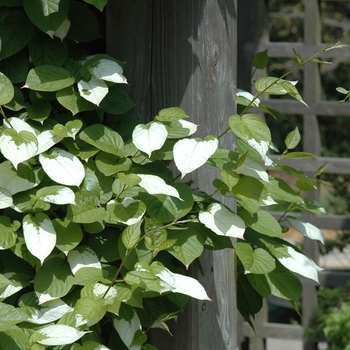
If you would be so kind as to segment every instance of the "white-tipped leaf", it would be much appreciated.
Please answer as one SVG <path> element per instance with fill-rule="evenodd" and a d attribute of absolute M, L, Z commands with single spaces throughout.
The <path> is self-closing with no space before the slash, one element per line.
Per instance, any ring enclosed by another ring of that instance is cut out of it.
<path fill-rule="evenodd" d="M 181 173 L 183 178 L 187 174 L 197 169 L 201 166 L 206 163 L 209 158 L 214 154 L 218 147 L 218 139 L 210 136 L 203 140 L 197 139 L 184 139 L 177 141 L 173 148 L 174 158 L 175 163 L 177 167 Z"/>
<path fill-rule="evenodd" d="M 87 82 L 81 79 L 78 83 L 78 89 L 79 93 L 83 98 L 92 103 L 98 106 L 103 99 L 107 94 L 109 90 L 107 84 L 102 80 L 98 79 L 94 77 L 90 77 L 92 78 Z"/>
<path fill-rule="evenodd" d="M 288 245 L 287 250 L 289 257 L 283 257 L 278 259 L 283 266 L 292 271 L 298 274 L 318 282 L 318 272 L 324 270 L 318 266 L 309 258 L 303 254 L 300 253 Z"/>
<path fill-rule="evenodd" d="M 44 153 L 39 155 L 39 160 L 46 174 L 54 181 L 60 184 L 70 186 L 79 186 L 83 180 L 85 175 L 84 167 L 80 161 L 77 157 L 62 149 L 54 148 L 48 153 Z"/>
<path fill-rule="evenodd" d="M 82 246 L 74 250 L 71 250 L 68 255 L 67 259 L 73 274 L 76 274 L 78 270 L 85 267 L 89 267 L 101 269 L 102 268 L 98 258 L 94 251 L 91 248 Z"/>
<path fill-rule="evenodd" d="M 180 119 L 179 122 L 182 126 L 184 128 L 188 129 L 189 131 L 188 135 L 186 136 L 189 136 L 193 134 L 197 131 L 198 125 L 195 124 L 191 122 L 187 121 L 183 119 Z"/>
<path fill-rule="evenodd" d="M 301 221 L 289 216 L 290 217 L 287 217 L 288 222 L 296 229 L 305 236 L 311 239 L 321 241 L 319 242 L 324 243 L 324 238 L 323 234 L 321 230 L 315 226 L 309 223 Z"/>
<path fill-rule="evenodd" d="M 10 161 L 5 161 L 0 164 L 0 187 L 6 188 L 12 195 L 32 188 L 36 186 L 37 184 L 35 181 L 34 171 L 29 173 L 32 175 L 30 179 L 28 179 L 18 176 L 18 174 L 13 167 Z"/>
<path fill-rule="evenodd" d="M 62 140 L 62 137 L 57 136 L 53 130 L 46 130 L 42 132 L 37 136 L 38 146 L 37 154 L 40 154 L 46 151 L 56 144 Z"/>
<path fill-rule="evenodd" d="M 8 208 L 9 207 L 13 206 L 13 202 L 11 194 L 7 189 L 3 188 L 0 187 L 0 209 Z"/>
<path fill-rule="evenodd" d="M 213 203 L 204 211 L 200 211 L 199 216 L 199 221 L 218 235 L 240 238 L 242 239 L 245 231 L 245 223 L 239 216 L 232 212 L 222 205 L 218 203 Z"/>
<path fill-rule="evenodd" d="M 54 346 L 65 345 L 73 343 L 89 332 L 80 331 L 72 327 L 65 325 L 58 324 L 56 325 L 50 325 L 42 328 L 38 330 L 33 334 L 31 339 L 43 345 Z"/>
<path fill-rule="evenodd" d="M 56 233 L 52 223 L 48 216 L 42 213 L 38 213 L 34 216 L 30 215 L 26 215 L 23 220 L 23 232 L 26 245 L 29 251 L 36 257 L 40 260 L 42 265 L 45 259 L 51 252 L 55 246 L 56 242 Z"/>
<path fill-rule="evenodd" d="M 132 140 L 135 146 L 141 151 L 146 153 L 150 157 L 153 151 L 160 149 L 163 146 L 168 134 L 165 126 L 160 123 L 154 122 L 146 125 L 144 124 L 140 124 L 135 127 L 132 134 Z"/>
<path fill-rule="evenodd" d="M 137 314 L 135 312 L 134 315 L 130 321 L 123 319 L 124 318 L 118 319 L 114 319 L 113 322 L 114 327 L 117 331 L 121 339 L 126 346 L 129 350 L 139 350 L 141 349 L 141 345 L 131 345 L 135 334 L 138 330 L 141 330 L 141 323 L 139 318 Z"/>
<path fill-rule="evenodd" d="M 122 75 L 123 71 L 122 67 L 116 62 L 111 60 L 105 59 L 101 59 L 97 65 L 93 68 L 92 73 L 95 77 L 99 79 L 116 83 L 127 83 L 127 79 Z"/>
<path fill-rule="evenodd" d="M 180 274 L 174 273 L 169 270 L 165 268 L 156 275 L 158 277 L 168 285 L 170 286 L 173 293 L 179 293 L 187 295 L 196 299 L 203 300 L 212 300 L 208 296 L 204 288 L 196 279 L 186 276 Z"/>
<path fill-rule="evenodd" d="M 44 202 L 56 204 L 60 205 L 69 204 L 76 204 L 75 201 L 75 194 L 70 188 L 62 186 L 48 186 L 50 187 L 45 187 L 37 191 L 37 197 L 44 201 Z"/>
<path fill-rule="evenodd" d="M 141 180 L 138 185 L 145 189 L 149 194 L 162 194 L 172 196 L 181 199 L 179 194 L 177 190 L 173 187 L 169 185 L 167 185 L 163 179 L 155 175 L 137 174 L 141 179 Z"/>

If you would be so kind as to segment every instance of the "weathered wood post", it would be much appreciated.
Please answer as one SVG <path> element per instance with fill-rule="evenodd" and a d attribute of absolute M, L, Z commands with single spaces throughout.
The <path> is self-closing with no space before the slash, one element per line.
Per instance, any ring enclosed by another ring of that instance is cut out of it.
<path fill-rule="evenodd" d="M 218 135 L 227 128 L 227 118 L 235 112 L 236 66 L 236 44 L 237 40 L 236 21 L 236 0 L 110 0 L 107 12 L 107 52 L 126 63 L 125 73 L 130 84 L 129 93 L 137 106 L 134 112 L 136 117 L 143 121 L 150 120 L 162 107 L 181 106 L 190 117 L 192 122 L 198 123 L 200 136 L 209 134 Z M 237 318 L 234 256 L 231 251 L 207 252 L 201 259 L 204 276 L 194 267 L 191 272 L 205 287 L 213 302 L 207 302 L 192 300 L 185 310 L 170 327 L 174 337 L 168 336 L 165 332 L 152 334 L 152 342 L 161 350 L 219 350 L 223 349 L 236 350 L 237 342 L 237 333 L 236 328 Z M 207 167 L 197 171 L 193 177 L 194 185 L 209 193 L 213 190 L 211 183 L 216 174 L 215 170 Z M 227 147 L 234 146 L 234 138 L 228 137 L 219 141 Z"/>

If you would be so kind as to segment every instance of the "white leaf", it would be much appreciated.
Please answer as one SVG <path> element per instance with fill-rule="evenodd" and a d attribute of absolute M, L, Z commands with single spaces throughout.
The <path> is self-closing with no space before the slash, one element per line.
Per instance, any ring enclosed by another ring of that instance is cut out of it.
<path fill-rule="evenodd" d="M 237 215 L 232 212 L 222 205 L 218 203 L 212 203 L 207 209 L 206 211 L 200 211 L 199 216 L 199 221 L 218 235 L 240 238 L 242 239 L 245 231 L 245 224 L 243 220 Z"/>
<path fill-rule="evenodd" d="M 0 187 L 6 188 L 12 195 L 20 192 L 25 191 L 34 187 L 37 186 L 37 183 L 28 180 L 24 178 L 18 176 L 12 165 L 10 161 L 5 161 L 0 164 Z"/>
<path fill-rule="evenodd" d="M 135 127 L 132 134 L 132 140 L 135 146 L 141 151 L 146 153 L 150 157 L 152 152 L 159 149 L 163 146 L 165 141 L 168 134 L 165 126 L 160 123 L 153 122 L 147 125 L 143 124 L 140 124 Z"/>
<path fill-rule="evenodd" d="M 324 270 L 319 267 L 309 258 L 303 254 L 299 253 L 288 245 L 287 250 L 290 257 L 277 258 L 281 264 L 291 271 L 318 282 L 318 272 Z"/>
<path fill-rule="evenodd" d="M 45 187 L 39 190 L 36 195 L 39 198 L 45 202 L 50 203 L 61 205 L 68 204 L 76 204 L 75 201 L 75 194 L 70 188 L 61 186 L 52 186 L 48 187 Z"/>
<path fill-rule="evenodd" d="M 59 345 L 65 345 L 73 343 L 89 332 L 78 331 L 78 330 L 72 327 L 65 325 L 58 324 L 56 325 L 50 325 L 40 329 L 36 331 L 33 335 L 34 338 L 37 333 L 40 340 L 36 341 L 43 345 L 48 345 L 52 346 Z M 46 338 L 41 339 L 42 335 Z"/>
<path fill-rule="evenodd" d="M 57 136 L 53 130 L 46 130 L 42 132 L 37 136 L 38 146 L 37 154 L 40 154 L 46 151 L 56 144 L 62 140 L 62 137 Z"/>
<path fill-rule="evenodd" d="M 81 96 L 82 97 L 88 101 L 98 106 L 103 99 L 107 94 L 109 90 L 108 91 L 108 87 L 104 81 L 96 78 L 95 77 L 91 77 L 91 79 L 87 82 L 83 80 L 80 80 L 77 85 L 78 85 L 78 89 Z"/>
<path fill-rule="evenodd" d="M 35 294 L 37 295 L 38 299 L 38 304 L 41 305 L 47 302 L 58 299 L 57 297 L 54 297 L 46 293 L 41 293 L 36 291 Z"/>
<path fill-rule="evenodd" d="M 138 316 L 135 311 L 133 318 L 129 321 L 128 321 L 124 319 L 114 319 L 113 322 L 114 327 L 117 331 L 120 337 L 123 342 L 127 347 L 130 350 L 139 350 L 141 349 L 141 345 L 135 345 L 131 346 L 136 331 L 141 330 L 141 324 Z"/>
<path fill-rule="evenodd" d="M 29 125 L 28 123 L 21 119 L 14 117 L 8 119 L 9 122 L 8 123 L 5 119 L 4 122 L 4 126 L 7 128 L 12 128 L 18 132 L 23 131 L 27 131 L 31 133 L 36 136 L 36 132 L 34 128 Z"/>
<path fill-rule="evenodd" d="M 4 157 L 11 161 L 14 167 L 17 169 L 18 164 L 22 162 L 31 158 L 36 155 L 38 147 L 36 136 L 32 133 L 25 130 L 17 132 L 17 130 L 11 129 L 5 129 L 0 137 L 0 150 Z"/>
<path fill-rule="evenodd" d="M 259 163 L 247 157 L 244 162 L 243 164 L 236 168 L 236 172 L 239 174 L 244 174 L 242 175 L 250 176 L 254 178 L 268 182 L 269 182 L 269 180 L 268 175 L 263 166 Z"/>
<path fill-rule="evenodd" d="M 191 139 L 184 139 L 177 141 L 173 148 L 174 158 L 175 163 L 177 167 L 180 171 L 183 177 L 187 174 L 195 170 L 204 164 L 215 152 L 218 147 L 218 141 L 215 137 L 207 140 Z"/>
<path fill-rule="evenodd" d="M 98 258 L 94 251 L 91 248 L 82 246 L 78 248 L 69 252 L 67 259 L 71 269 L 72 273 L 75 275 L 78 270 L 85 267 L 91 267 L 100 269 L 102 268 Z"/>
<path fill-rule="evenodd" d="M 296 229 L 305 236 L 311 239 L 320 241 L 320 242 L 324 244 L 324 239 L 323 234 L 321 230 L 315 226 L 309 223 L 298 220 L 291 217 L 287 217 L 288 222 Z"/>
<path fill-rule="evenodd" d="M 55 321 L 61 318 L 65 314 L 74 310 L 74 308 L 70 307 L 60 299 L 55 300 L 44 303 L 41 308 L 32 310 L 34 311 L 27 320 L 27 322 L 38 324 L 44 324 Z"/>
<path fill-rule="evenodd" d="M 66 151 L 58 148 L 54 148 L 48 153 L 44 153 L 39 155 L 39 160 L 46 174 L 54 181 L 60 184 L 67 185 L 79 186 L 84 179 L 85 173 L 84 167 L 78 158 Z"/>
<path fill-rule="evenodd" d="M 56 233 L 52 223 L 48 216 L 42 213 L 37 213 L 34 217 L 31 215 L 26 215 L 23 220 L 23 232 L 26 245 L 29 251 L 43 263 L 45 259 L 51 252 L 55 246 L 56 242 Z"/>
<path fill-rule="evenodd" d="M 24 287 L 22 284 L 15 281 L 14 280 L 14 284 L 9 284 L 5 287 L 0 289 L 0 301 L 2 301 L 12 295 L 24 288 Z M 8 272 L 3 274 L 4 277 L 10 280 L 15 273 L 13 272 Z"/>
<path fill-rule="evenodd" d="M 169 270 L 165 268 L 165 269 L 155 275 L 168 284 L 172 289 L 170 290 L 174 293 L 181 293 L 200 300 L 212 300 L 208 296 L 204 288 L 196 279 L 186 276 L 179 274 L 174 273 Z"/>
<path fill-rule="evenodd" d="M 189 129 L 189 132 L 187 136 L 189 136 L 193 134 L 197 131 L 198 125 L 195 124 L 191 122 L 187 121 L 183 119 L 180 119 L 179 122 L 182 126 L 184 128 Z"/>
<path fill-rule="evenodd" d="M 0 209 L 8 208 L 9 207 L 13 206 L 13 202 L 11 194 L 7 189 L 3 188 L 0 187 Z"/>
<path fill-rule="evenodd" d="M 162 194 L 172 196 L 181 199 L 179 194 L 177 190 L 173 187 L 169 185 L 167 185 L 163 179 L 155 175 L 137 174 L 141 179 L 141 180 L 138 185 L 145 189 L 149 194 Z"/>
<path fill-rule="evenodd" d="M 123 71 L 122 67 L 116 62 L 111 60 L 105 59 L 101 59 L 96 67 L 94 67 L 92 73 L 96 78 L 116 83 L 127 83 L 127 82 L 126 78 L 122 75 Z"/>
<path fill-rule="evenodd" d="M 146 209 L 142 211 L 139 216 L 130 218 L 125 221 L 119 220 L 122 223 L 129 226 L 134 224 L 140 221 L 142 218 L 146 210 Z M 134 203 L 138 203 L 141 201 L 132 198 L 130 197 L 125 197 L 122 203 L 123 207 L 126 208 L 130 205 Z"/>

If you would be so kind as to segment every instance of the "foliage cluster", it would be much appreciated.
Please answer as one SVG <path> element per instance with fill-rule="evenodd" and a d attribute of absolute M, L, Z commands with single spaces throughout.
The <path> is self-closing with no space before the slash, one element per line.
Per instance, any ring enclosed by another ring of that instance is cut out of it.
<path fill-rule="evenodd" d="M 322 214 L 325 210 L 316 202 L 302 198 L 302 194 L 313 189 L 319 182 L 279 162 L 273 163 L 266 154 L 273 147 L 270 130 L 257 115 L 247 111 L 251 106 L 275 115 L 279 113 L 261 104 L 258 98 L 262 94 L 289 95 L 304 103 L 293 82 L 281 78 L 267 77 L 256 81 L 257 96 L 241 91 L 236 95 L 241 107 L 240 113 L 229 117 L 226 133 L 233 132 L 237 138 L 237 147 L 233 150 L 220 148 L 220 136 L 209 135 L 203 139 L 189 137 L 197 131 L 197 126 L 186 120 L 187 116 L 180 108 L 163 109 L 150 123 L 137 125 L 129 119 L 121 130 L 114 130 L 106 125 L 106 114 L 119 115 L 134 107 L 129 98 L 116 84 L 126 84 L 122 63 L 104 54 L 88 54 L 84 44 L 99 37 L 98 24 L 91 7 L 102 11 L 108 0 L 0 0 L 1 37 L 0 66 L 0 110 L 3 120 L 0 137 L 0 250 L 0 343 L 3 348 L 16 350 L 67 349 L 73 350 L 114 349 L 151 350 L 155 347 L 147 342 L 147 331 L 154 326 L 168 330 L 167 321 L 177 316 L 190 297 L 209 300 L 209 296 L 199 282 L 185 274 L 187 267 L 200 257 L 204 249 L 235 249 L 238 259 L 238 309 L 249 322 L 262 306 L 262 299 L 271 294 L 289 300 L 296 308 L 301 294 L 301 284 L 295 273 L 316 280 L 319 269 L 300 249 L 284 240 L 285 220 L 309 238 L 323 241 L 322 232 L 314 226 L 288 214 L 294 210 Z M 216 167 L 218 171 L 213 193 L 207 194 L 178 181 L 167 165 L 172 159 L 183 177 L 202 166 Z M 311 154 L 293 151 L 300 141 L 300 132 L 296 129 L 288 134 L 280 160 L 288 158 L 314 158 Z M 268 173 L 274 167 L 286 171 L 297 179 L 295 188 Z M 237 213 L 213 198 L 217 193 L 237 200 Z M 284 213 L 279 221 L 262 208 L 274 205 L 284 208 Z M 253 63 L 257 69 L 265 68 L 268 62 L 267 52 L 256 55 Z M 296 52 L 297 68 L 316 57 L 305 60 Z M 233 246 L 232 238 L 239 241 Z"/>
<path fill-rule="evenodd" d="M 316 337 L 317 341 L 326 343 L 328 350 L 350 350 L 350 292 L 349 285 L 344 288 L 331 288 L 323 287 L 318 291 L 319 305 L 316 313 L 310 327 L 307 329 L 306 334 L 311 335 Z"/>

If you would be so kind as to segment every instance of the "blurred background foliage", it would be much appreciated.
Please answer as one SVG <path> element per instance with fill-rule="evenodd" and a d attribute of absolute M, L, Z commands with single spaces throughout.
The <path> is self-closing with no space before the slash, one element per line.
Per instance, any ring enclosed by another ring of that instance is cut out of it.
<path fill-rule="evenodd" d="M 268 0 L 269 14 L 269 30 L 271 42 L 304 42 L 304 0 Z M 350 1 L 328 1 L 319 1 L 322 23 L 321 42 L 326 43 L 333 43 L 340 42 L 344 44 L 350 44 Z M 320 156 L 329 157 L 350 157 L 349 117 L 339 115 L 335 117 L 318 116 L 322 147 Z M 350 176 L 331 174 L 323 174 L 322 179 L 333 184 L 333 187 L 324 187 L 321 191 L 321 202 L 325 207 L 328 214 L 350 214 Z M 340 86 L 350 90 L 350 65 L 348 57 L 340 56 L 333 60 L 331 65 L 324 65 L 320 66 L 322 88 L 322 99 L 339 101 L 342 97 L 335 89 Z M 272 130 L 273 139 L 279 149 L 283 149 L 283 141 L 286 135 L 297 126 L 303 133 L 302 117 L 297 115 L 288 115 L 291 124 L 281 121 L 276 121 L 267 116 L 267 122 Z M 268 74 L 272 76 L 279 76 L 296 65 L 296 59 L 272 58 L 270 62 Z M 298 89 L 302 93 L 303 70 L 301 69 L 287 79 L 298 80 Z"/>

